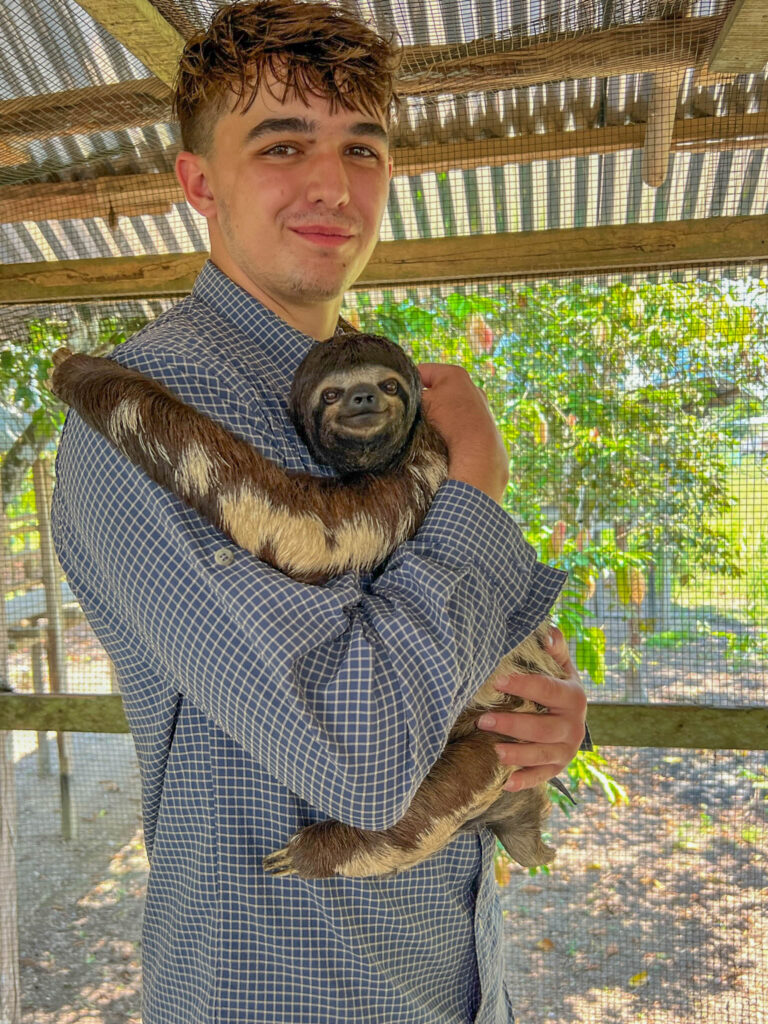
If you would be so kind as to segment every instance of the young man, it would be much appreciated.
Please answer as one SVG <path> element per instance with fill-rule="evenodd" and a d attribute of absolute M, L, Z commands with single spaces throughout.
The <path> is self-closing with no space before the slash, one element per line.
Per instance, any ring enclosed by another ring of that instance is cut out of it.
<path fill-rule="evenodd" d="M 392 878 L 307 880 L 267 876 L 261 860 L 307 823 L 332 817 L 365 829 L 387 828 L 399 818 L 439 753 L 462 706 L 503 655 L 542 619 L 558 592 L 562 575 L 540 564 L 500 505 L 509 461 L 482 394 L 459 367 L 423 366 L 427 413 L 447 439 L 450 478 L 438 492 L 423 526 L 375 578 L 349 574 L 320 587 L 297 583 L 234 547 L 190 509 L 147 479 L 72 414 L 58 456 L 53 526 L 61 562 L 97 634 L 114 660 L 141 767 L 145 834 L 151 867 L 143 928 L 144 1024 L 505 1024 L 513 1018 L 503 981 L 500 913 L 492 868 L 493 834 L 462 834 L 431 860 Z M 188 297 L 117 350 L 115 359 L 147 373 L 290 469 L 329 473 L 313 463 L 287 419 L 285 402 L 293 372 L 311 344 L 335 333 L 342 297 L 374 250 L 392 171 L 387 138 L 396 54 L 388 44 L 337 8 L 281 0 L 220 9 L 208 31 L 187 43 L 175 98 L 184 140 L 176 170 L 188 200 L 209 222 L 211 255 Z M 548 716 L 500 715 L 496 730 L 524 742 L 499 745 L 500 757 L 522 766 L 513 783 L 525 787 L 557 774 L 573 756 L 584 734 L 585 699 L 575 672 L 566 683 L 542 677 L 511 678 L 506 687 L 552 708 Z M 571 667 L 561 636 L 553 647 L 562 664 Z"/>

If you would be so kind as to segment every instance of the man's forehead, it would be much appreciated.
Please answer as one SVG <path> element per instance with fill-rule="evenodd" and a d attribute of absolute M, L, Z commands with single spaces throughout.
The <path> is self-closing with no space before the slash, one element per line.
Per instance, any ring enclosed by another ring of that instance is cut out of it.
<path fill-rule="evenodd" d="M 226 114 L 241 120 L 241 124 L 246 132 L 251 134 L 254 127 L 263 122 L 267 122 L 278 131 L 282 127 L 292 127 L 296 130 L 317 132 L 331 122 L 355 129 L 355 134 L 362 134 L 365 126 L 368 134 L 388 136 L 385 115 L 379 111 L 375 113 L 358 108 L 348 109 L 338 105 L 332 113 L 330 97 L 307 92 L 306 102 L 292 90 L 287 90 L 283 82 L 273 80 L 261 81 L 255 93 L 248 91 L 241 97 L 231 89 L 226 97 Z M 291 126 L 280 124 L 291 120 Z"/>

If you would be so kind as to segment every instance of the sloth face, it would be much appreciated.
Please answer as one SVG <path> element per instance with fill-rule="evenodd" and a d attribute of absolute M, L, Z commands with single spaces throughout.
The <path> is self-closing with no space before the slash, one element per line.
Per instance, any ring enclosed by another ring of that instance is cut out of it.
<path fill-rule="evenodd" d="M 407 441 L 410 427 L 407 414 L 409 406 L 407 384 L 398 373 L 389 367 L 369 365 L 346 372 L 335 372 L 322 379 L 314 390 L 311 403 L 313 428 L 311 436 L 316 456 L 343 473 L 379 471 L 392 462 Z"/>
<path fill-rule="evenodd" d="M 420 407 L 420 379 L 416 368 L 399 346 L 384 338 L 361 334 L 338 336 L 314 347 L 297 370 L 291 394 L 291 415 L 299 433 L 317 461 L 330 465 L 344 476 L 366 473 L 380 473 L 395 467 L 406 451 Z"/>

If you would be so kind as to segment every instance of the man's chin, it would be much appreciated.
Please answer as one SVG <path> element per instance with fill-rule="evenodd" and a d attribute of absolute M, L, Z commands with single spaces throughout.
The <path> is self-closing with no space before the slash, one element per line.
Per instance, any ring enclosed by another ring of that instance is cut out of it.
<path fill-rule="evenodd" d="M 292 281 L 292 291 L 296 299 L 305 302 L 318 302 L 335 300 L 341 297 L 355 279 L 346 274 L 322 276 L 322 275 L 303 276 Z"/>

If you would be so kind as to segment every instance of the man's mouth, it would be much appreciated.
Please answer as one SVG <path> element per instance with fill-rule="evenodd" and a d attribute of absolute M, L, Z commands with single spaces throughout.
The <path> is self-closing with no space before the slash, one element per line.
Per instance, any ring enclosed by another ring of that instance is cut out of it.
<path fill-rule="evenodd" d="M 315 244 L 323 246 L 341 246 L 350 240 L 354 236 L 337 228 L 318 225 L 309 225 L 311 226 L 290 229 L 304 239 Z"/>

